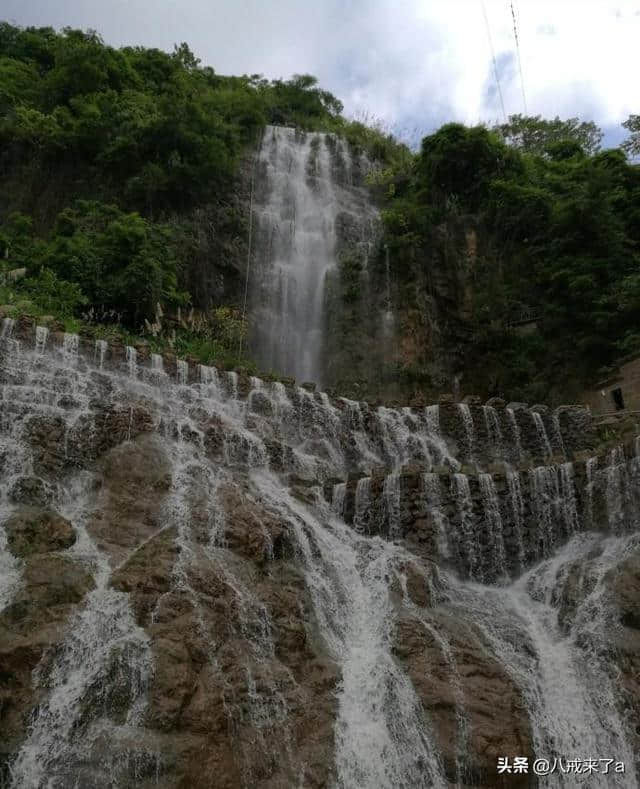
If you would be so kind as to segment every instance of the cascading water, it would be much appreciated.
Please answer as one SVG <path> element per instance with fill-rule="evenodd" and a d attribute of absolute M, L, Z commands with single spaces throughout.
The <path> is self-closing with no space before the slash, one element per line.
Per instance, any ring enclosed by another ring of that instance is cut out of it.
<path fill-rule="evenodd" d="M 14 319 L 7 317 L 2 319 L 2 324 L 0 330 L 0 340 L 10 339 L 11 337 L 15 323 Z"/>
<path fill-rule="evenodd" d="M 560 465 L 560 481 L 561 489 L 560 493 L 563 515 L 568 535 L 578 531 L 580 525 L 575 491 L 574 474 L 574 468 L 572 463 L 567 462 Z"/>
<path fill-rule="evenodd" d="M 507 482 L 508 486 L 510 503 L 512 512 L 512 520 L 517 550 L 517 565 L 520 570 L 524 568 L 525 556 L 523 538 L 525 511 L 520 474 L 518 471 L 509 471 L 507 474 Z"/>
<path fill-rule="evenodd" d="M 355 496 L 354 528 L 359 532 L 365 532 L 369 525 L 371 514 L 371 480 L 368 476 L 357 481 Z"/>
<path fill-rule="evenodd" d="M 400 477 L 396 472 L 387 476 L 384 481 L 383 490 L 388 527 L 388 533 L 390 540 L 399 537 L 400 503 L 401 498 Z"/>
<path fill-rule="evenodd" d="M 505 412 L 511 426 L 512 438 L 515 449 L 515 462 L 520 463 L 523 457 L 523 453 L 521 439 L 521 433 L 514 410 L 509 408 L 507 408 Z"/>
<path fill-rule="evenodd" d="M 475 431 L 472 414 L 469 406 L 464 403 L 459 403 L 457 407 L 462 421 L 466 440 L 466 451 L 468 460 L 471 464 L 474 462 L 475 440 Z"/>
<path fill-rule="evenodd" d="M 560 497 L 556 468 L 540 466 L 534 469 L 531 474 L 532 498 L 536 511 L 537 518 L 540 525 L 539 538 L 543 554 L 547 555 L 554 545 L 555 541 L 555 524 L 561 519 L 562 515 L 559 511 Z"/>
<path fill-rule="evenodd" d="M 568 772 L 565 765 L 572 759 L 616 759 L 627 766 L 636 762 L 625 732 L 625 724 L 615 702 L 615 673 L 607 662 L 604 636 L 609 609 L 606 600 L 605 576 L 621 563 L 637 539 L 633 538 L 607 540 L 588 534 L 573 538 L 553 559 L 536 566 L 511 585 L 497 592 L 487 587 L 456 586 L 452 596 L 458 606 L 465 608 L 470 622 L 481 628 L 495 653 L 499 654 L 514 682 L 523 690 L 529 713 L 535 750 L 550 762 L 561 760 L 565 766 L 539 780 L 546 787 L 576 787 L 584 785 L 582 775 Z M 557 624 L 567 570 L 577 561 L 589 563 L 593 576 L 569 626 L 564 630 Z M 634 769 L 616 774 L 612 769 L 605 780 L 610 786 L 636 788 L 638 784 Z M 599 754 L 593 757 L 573 756 L 587 753 Z"/>
<path fill-rule="evenodd" d="M 79 346 L 79 338 L 77 334 L 65 333 L 63 338 L 62 353 L 66 363 L 69 364 L 73 364 L 77 362 Z"/>
<path fill-rule="evenodd" d="M 126 358 L 126 364 L 128 372 L 130 377 L 135 378 L 137 377 L 138 368 L 137 359 L 137 353 L 136 349 L 130 346 L 126 346 L 125 350 Z"/>
<path fill-rule="evenodd" d="M 480 552 L 473 514 L 474 510 L 469 480 L 465 474 L 457 473 L 452 477 L 458 504 L 459 524 L 459 533 L 458 538 L 460 559 L 466 563 L 468 575 L 472 579 L 481 578 L 480 563 Z"/>
<path fill-rule="evenodd" d="M 39 326 L 36 328 L 36 332 L 35 345 L 36 353 L 41 354 L 44 352 L 47 342 L 49 334 L 49 329 L 46 327 Z"/>
<path fill-rule="evenodd" d="M 535 411 L 531 412 L 538 435 L 541 451 L 544 458 L 547 459 L 551 458 L 553 452 L 541 414 Z"/>
<path fill-rule="evenodd" d="M 178 383 L 182 385 L 186 385 L 188 381 L 188 365 L 186 361 L 178 359 L 176 362 L 176 379 Z"/>
<path fill-rule="evenodd" d="M 628 491 L 626 480 L 627 469 L 625 456 L 620 449 L 614 449 L 610 451 L 606 472 L 606 498 L 607 514 L 609 525 L 614 531 L 619 532 L 624 529 L 627 517 Z"/>
<path fill-rule="evenodd" d="M 346 483 L 339 483 L 333 486 L 332 501 L 332 509 L 339 517 L 343 517 L 344 513 L 344 509 L 346 492 Z"/>
<path fill-rule="evenodd" d="M 483 408 L 488 439 L 493 451 L 498 458 L 504 456 L 503 445 L 503 441 L 502 432 L 498 415 L 495 408 L 485 405 Z"/>
<path fill-rule="evenodd" d="M 271 504 L 294 525 L 297 542 L 303 554 L 306 579 L 314 602 L 314 609 L 331 652 L 341 667 L 342 680 L 339 692 L 336 728 L 336 785 L 344 789 L 355 787 L 445 787 L 441 765 L 419 702 L 409 680 L 399 669 L 390 652 L 393 609 L 389 594 L 388 580 L 403 555 L 393 545 L 377 539 L 366 539 L 354 534 L 338 521 L 321 524 L 291 498 L 282 499 L 281 491 L 266 477 L 260 483 Z M 327 584 L 327 577 L 333 578 L 335 583 Z"/>
<path fill-rule="evenodd" d="M 586 492 L 587 496 L 586 519 L 587 524 L 590 528 L 594 528 L 594 515 L 593 508 L 594 494 L 595 476 L 598 465 L 598 458 L 589 458 L 585 466 L 585 469 L 587 484 Z"/>
<path fill-rule="evenodd" d="M 95 343 L 94 358 L 94 362 L 98 367 L 99 371 L 103 369 L 105 359 L 108 347 L 108 343 L 104 340 L 96 340 Z"/>
<path fill-rule="evenodd" d="M 1 670 L 17 714 L 0 718 L 0 774 L 10 788 L 149 786 L 325 786 L 351 789 L 496 785 L 497 757 L 608 758 L 626 762 L 626 773 L 608 778 L 611 786 L 637 788 L 632 637 L 635 614 L 633 588 L 638 556 L 638 458 L 626 447 L 601 460 L 498 473 L 453 474 L 460 461 L 449 454 L 438 409 L 378 409 L 299 388 L 218 372 L 214 367 L 178 365 L 100 344 L 88 347 L 16 325 L 4 332 L 0 346 L 0 580 Z M 538 779 L 541 787 L 578 787 L 577 777 L 556 775 Z M 516 438 L 505 428 L 496 459 L 509 461 Z"/>
<path fill-rule="evenodd" d="M 426 473 L 422 479 L 427 510 L 436 523 L 437 529 L 437 542 L 436 544 L 439 556 L 448 559 L 451 554 L 448 537 L 448 532 L 450 525 L 446 516 L 441 509 L 441 501 L 440 480 L 438 474 Z"/>
<path fill-rule="evenodd" d="M 507 577 L 506 560 L 502 519 L 497 492 L 491 474 L 479 474 L 479 481 L 486 523 L 489 527 L 490 545 L 490 551 L 495 577 L 501 579 Z"/>
<path fill-rule="evenodd" d="M 255 357 L 263 369 L 294 377 L 300 381 L 322 382 L 324 373 L 323 349 L 326 317 L 325 304 L 327 280 L 337 263 L 338 225 L 348 220 L 357 225 L 368 226 L 376 213 L 361 191 L 340 175 L 344 168 L 348 173 L 354 166 L 353 156 L 340 140 L 329 135 L 303 132 L 290 128 L 268 126 L 264 132 L 257 162 L 256 195 L 254 202 L 254 262 L 250 277 L 251 297 L 251 343 Z M 345 163 L 345 168 L 336 166 L 336 156 Z"/>

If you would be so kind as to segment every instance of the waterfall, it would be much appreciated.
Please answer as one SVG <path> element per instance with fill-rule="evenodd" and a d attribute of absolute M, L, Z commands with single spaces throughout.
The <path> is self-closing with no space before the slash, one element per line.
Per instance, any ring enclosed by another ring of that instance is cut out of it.
<path fill-rule="evenodd" d="M 137 378 L 137 353 L 136 349 L 130 346 L 125 346 L 125 357 L 126 365 L 130 378 Z"/>
<path fill-rule="evenodd" d="M 391 286 L 391 279 L 389 253 L 388 245 L 385 245 L 385 308 L 382 316 L 383 330 L 383 335 L 387 342 L 392 342 L 394 331 L 394 315 L 392 307 Z"/>
<path fill-rule="evenodd" d="M 398 473 L 394 473 L 385 477 L 383 485 L 383 496 L 385 504 L 388 528 L 388 533 L 389 539 L 395 539 L 399 537 L 400 519 L 400 502 L 401 496 L 400 481 L 400 477 Z"/>
<path fill-rule="evenodd" d="M 0 340 L 7 339 L 11 338 L 11 337 L 15 323 L 14 319 L 8 317 L 4 317 L 2 321 L 2 325 L 0 329 Z"/>
<path fill-rule="evenodd" d="M 441 501 L 440 480 L 438 475 L 433 473 L 427 473 L 422 476 L 423 492 L 426 502 L 427 510 L 435 522 L 437 529 L 437 538 L 436 545 L 439 555 L 446 559 L 450 558 L 451 552 L 448 533 L 450 525 L 446 516 L 441 509 Z"/>
<path fill-rule="evenodd" d="M 40 354 L 44 353 L 44 352 L 49 334 L 49 330 L 47 327 L 37 326 L 36 331 L 35 347 L 36 353 Z"/>
<path fill-rule="evenodd" d="M 164 362 L 163 358 L 160 354 L 152 353 L 150 359 L 151 364 L 149 373 L 151 378 L 155 383 L 160 384 L 164 383 L 167 377 L 164 368 Z"/>
<path fill-rule="evenodd" d="M 511 430 L 516 453 L 515 455 L 517 464 L 518 463 L 522 462 L 523 456 L 520 427 L 519 427 L 514 409 L 506 408 L 506 414 L 511 426 Z"/>
<path fill-rule="evenodd" d="M 251 343 L 254 355 L 262 368 L 295 377 L 299 381 L 323 382 L 324 370 L 323 352 L 326 317 L 325 313 L 326 287 L 329 275 L 337 268 L 336 253 L 341 223 L 346 217 L 350 223 L 366 227 L 375 213 L 360 189 L 343 182 L 335 165 L 336 156 L 346 163 L 347 171 L 352 167 L 351 153 L 334 137 L 319 133 L 304 133 L 291 128 L 268 126 L 263 136 L 258 158 L 258 180 L 254 205 L 255 227 L 255 259 L 251 279 Z"/>
<path fill-rule="evenodd" d="M 371 479 L 368 477 L 363 477 L 357 481 L 355 495 L 354 528 L 359 532 L 367 532 L 370 523 L 371 511 Z"/>
<path fill-rule="evenodd" d="M 527 572 L 517 582 L 499 591 L 484 589 L 477 600 L 468 587 L 457 587 L 456 594 L 458 604 L 468 606 L 469 621 L 481 627 L 494 652 L 503 662 L 514 682 L 522 689 L 526 699 L 536 753 L 544 753 L 547 759 L 570 759 L 564 754 L 605 751 L 618 754 L 612 759 L 633 763 L 634 756 L 624 732 L 624 722 L 615 702 L 616 673 L 610 670 L 604 634 L 609 612 L 604 591 L 605 572 L 619 565 L 629 547 L 625 540 L 604 541 L 589 535 L 576 537 L 564 547 L 558 555 Z M 558 609 L 567 568 L 577 561 L 590 561 L 594 577 L 567 633 L 558 626 Z M 608 773 L 607 785 L 638 788 L 633 769 L 630 774 Z M 542 785 L 552 787 L 583 785 L 579 778 L 571 779 L 559 774 L 547 776 Z M 585 651 L 579 648 L 580 643 L 589 645 Z M 587 560 L 587 556 L 596 554 L 596 559 Z"/>
<path fill-rule="evenodd" d="M 560 496 L 556 471 L 554 467 L 541 467 L 531 470 L 531 497 L 536 512 L 538 531 L 535 538 L 539 541 L 539 553 L 546 556 L 553 547 L 556 540 L 556 528 L 560 520 L 561 515 L 558 511 Z"/>
<path fill-rule="evenodd" d="M 525 507 L 523 497 L 520 473 L 515 471 L 510 471 L 506 473 L 513 520 L 514 533 L 517 549 L 517 565 L 520 570 L 523 570 L 525 559 L 525 552 L 523 540 Z"/>
<path fill-rule="evenodd" d="M 554 437 L 562 456 L 566 458 L 566 452 L 560 424 L 559 415 L 556 411 L 552 418 L 553 431 Z"/>
<path fill-rule="evenodd" d="M 62 352 L 63 357 L 66 363 L 71 365 L 76 363 L 78 358 L 79 342 L 79 338 L 77 334 L 65 333 L 63 337 Z"/>
<path fill-rule="evenodd" d="M 465 474 L 457 473 L 452 476 L 458 506 L 459 522 L 459 549 L 460 557 L 467 569 L 469 578 L 473 580 L 482 580 L 482 572 L 480 568 L 480 553 L 478 541 L 478 535 L 475 522 L 473 502 L 470 488 L 469 479 Z"/>
<path fill-rule="evenodd" d="M 344 517 L 344 510 L 346 491 L 346 483 L 338 483 L 333 486 L 332 495 L 332 510 L 340 517 Z"/>
<path fill-rule="evenodd" d="M 271 479 L 264 478 L 261 488 L 273 506 L 292 523 L 303 556 L 306 581 L 314 602 L 314 610 L 330 651 L 341 667 L 342 680 L 339 691 L 337 719 L 335 729 L 337 786 L 343 789 L 367 789 L 371 787 L 445 787 L 440 760 L 430 735 L 430 728 L 410 682 L 400 670 L 390 651 L 390 640 L 394 617 L 387 579 L 393 574 L 400 557 L 395 546 L 382 540 L 359 537 L 337 521 L 325 528 L 294 500 L 283 495 Z M 327 577 L 333 578 L 333 583 L 327 584 Z"/>
<path fill-rule="evenodd" d="M 490 544 L 490 559 L 495 576 L 499 579 L 507 576 L 502 516 L 500 510 L 500 505 L 496 489 L 491 474 L 479 474 L 479 481 L 483 504 L 485 520 L 489 530 Z"/>
<path fill-rule="evenodd" d="M 518 755 L 571 758 L 609 757 L 626 761 L 627 772 L 608 781 L 615 789 L 638 788 L 634 753 L 637 717 L 633 664 L 640 463 L 631 443 L 585 462 L 577 453 L 568 429 L 564 438 L 575 462 L 503 473 L 449 473 L 461 467 L 444 443 L 463 430 L 454 408 L 380 408 L 277 382 L 180 363 L 121 349 L 38 332 L 34 345 L 32 324 L 19 321 L 4 333 L 0 357 L 0 607 L 2 618 L 3 693 L 12 712 L 2 720 L 4 774 L 11 787 L 199 786 L 211 780 L 213 764 L 228 786 L 330 786 L 349 789 L 494 785 L 495 752 L 520 738 Z M 501 439 L 503 458 L 512 457 L 517 435 L 507 414 Z M 540 786 L 574 786 L 567 776 L 549 777 Z M 528 419 L 527 446 L 538 434 Z M 468 443 L 481 455 L 479 432 Z"/>
<path fill-rule="evenodd" d="M 425 415 L 428 431 L 438 437 L 440 437 L 440 426 L 439 405 L 432 405 L 425 408 Z"/>
<path fill-rule="evenodd" d="M 560 465 L 560 486 L 563 516 L 565 522 L 567 534 L 570 535 L 579 530 L 580 526 L 576 497 L 574 478 L 574 468 L 572 463 L 568 462 Z"/>
<path fill-rule="evenodd" d="M 586 520 L 589 528 L 594 528 L 594 517 L 593 506 L 594 496 L 595 476 L 598 464 L 598 457 L 589 458 L 586 464 L 585 469 L 587 484 L 586 492 L 587 496 L 586 509 Z"/>
<path fill-rule="evenodd" d="M 553 453 L 551 446 L 541 414 L 535 411 L 531 412 L 538 436 L 540 446 L 543 456 L 546 460 L 550 459 Z"/>
<path fill-rule="evenodd" d="M 502 432 L 498 415 L 495 408 L 486 405 L 482 407 L 484 416 L 488 439 L 497 457 L 500 458 L 504 455 Z"/>
<path fill-rule="evenodd" d="M 608 522 L 611 529 L 616 532 L 623 531 L 626 523 L 628 500 L 626 478 L 626 460 L 623 450 L 616 448 L 610 452 L 606 469 L 606 488 L 605 492 Z"/>
<path fill-rule="evenodd" d="M 216 400 L 220 400 L 222 396 L 218 371 L 215 367 L 206 366 L 199 364 L 198 369 L 199 379 L 203 389 L 209 396 Z"/>
<path fill-rule="evenodd" d="M 99 370 L 102 370 L 108 347 L 107 341 L 99 339 L 95 341 L 94 360 L 94 364 L 97 364 Z"/>
<path fill-rule="evenodd" d="M 238 373 L 234 371 L 230 371 L 226 373 L 228 393 L 228 398 L 234 402 L 238 400 Z"/>
<path fill-rule="evenodd" d="M 186 385 L 188 381 L 188 377 L 189 371 L 188 363 L 184 360 L 176 359 L 176 378 L 177 382 L 181 385 Z"/>
<path fill-rule="evenodd" d="M 470 408 L 466 403 L 458 403 L 457 407 L 461 417 L 466 440 L 466 451 L 468 462 L 473 463 L 474 461 L 475 437 L 475 432 L 473 420 Z"/>

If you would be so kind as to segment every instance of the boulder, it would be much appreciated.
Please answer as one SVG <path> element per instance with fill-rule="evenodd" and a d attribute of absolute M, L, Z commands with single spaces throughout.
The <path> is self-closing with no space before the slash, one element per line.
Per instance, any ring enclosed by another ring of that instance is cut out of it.
<path fill-rule="evenodd" d="M 53 494 L 50 486 L 45 483 L 41 478 L 24 476 L 18 478 L 12 486 L 9 492 L 9 499 L 14 503 L 37 507 L 44 507 L 52 500 Z"/>
<path fill-rule="evenodd" d="M 72 524 L 53 510 L 28 507 L 24 507 L 11 515 L 4 525 L 7 535 L 8 547 L 15 556 L 24 558 L 29 555 L 64 550 L 74 544 L 76 537 Z"/>

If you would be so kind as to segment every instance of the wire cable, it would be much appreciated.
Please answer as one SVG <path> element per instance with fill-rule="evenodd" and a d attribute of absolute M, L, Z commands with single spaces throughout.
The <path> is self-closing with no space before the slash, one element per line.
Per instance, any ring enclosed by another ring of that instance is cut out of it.
<path fill-rule="evenodd" d="M 514 38 L 516 46 L 518 65 L 523 101 L 524 112 L 525 116 L 528 115 L 522 67 L 519 41 L 517 29 L 516 14 L 515 15 L 513 0 L 510 0 L 511 16 L 512 14 Z"/>
<path fill-rule="evenodd" d="M 507 117 L 501 88 L 499 79 L 496 59 L 487 15 L 484 0 L 481 0 L 481 5 L 486 28 L 492 59 L 494 71 L 494 75 L 499 95 L 500 103 L 505 123 L 507 123 Z"/>

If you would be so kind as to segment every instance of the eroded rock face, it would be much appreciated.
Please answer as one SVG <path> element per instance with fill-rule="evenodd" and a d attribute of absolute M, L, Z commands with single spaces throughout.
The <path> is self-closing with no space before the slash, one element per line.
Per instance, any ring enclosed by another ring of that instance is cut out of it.
<path fill-rule="evenodd" d="M 248 783 L 273 787 L 293 785 L 299 756 L 305 755 L 307 786 L 325 786 L 331 770 L 334 707 L 333 690 L 338 678 L 335 665 L 308 640 L 308 604 L 303 576 L 291 561 L 292 553 L 286 529 L 233 485 L 220 492 L 224 526 L 218 536 L 219 546 L 214 552 L 205 538 L 209 536 L 197 507 L 189 524 L 192 554 L 186 567 L 175 542 L 175 528 L 164 530 L 149 539 L 113 574 L 113 586 L 129 593 L 136 617 L 151 635 L 155 669 L 145 726 L 164 735 L 165 785 L 203 785 L 233 787 Z"/>
<path fill-rule="evenodd" d="M 0 613 L 0 726 L 2 733 L 0 740 L 0 776 L 6 760 L 16 754 L 16 749 L 25 737 L 32 711 L 39 701 L 46 693 L 46 689 L 32 682 L 32 672 L 47 662 L 65 637 L 65 631 L 70 619 L 93 586 L 91 574 L 69 556 L 42 553 L 32 556 L 28 551 L 23 570 L 21 585 L 9 606 Z"/>
<path fill-rule="evenodd" d="M 24 476 L 18 478 L 12 486 L 9 492 L 9 497 L 10 501 L 16 504 L 23 504 L 29 506 L 38 506 L 43 507 L 51 501 L 52 497 L 52 492 L 50 487 L 41 478 Z"/>
<path fill-rule="evenodd" d="M 488 648 L 480 632 L 461 621 L 454 612 L 443 610 L 433 616 L 429 627 L 415 617 L 407 616 L 399 620 L 394 639 L 394 652 L 405 665 L 435 733 L 449 780 L 453 783 L 462 779 L 465 786 L 496 786 L 496 766 L 499 757 L 510 754 L 532 757 L 533 750 L 527 710 L 521 691 Z M 514 786 L 528 786 L 528 778 L 516 776 Z"/>
<path fill-rule="evenodd" d="M 7 534 L 9 550 L 17 557 L 23 558 L 32 554 L 52 552 L 66 549 L 73 545 L 76 539 L 72 524 L 54 511 L 35 508 L 24 508 L 13 514 L 5 523 L 4 527 Z"/>
<path fill-rule="evenodd" d="M 635 733 L 634 744 L 635 754 L 640 753 L 640 545 L 616 570 L 608 573 L 606 579 L 618 617 L 617 621 L 611 621 L 611 648 L 624 688 L 623 704 L 625 712 L 632 723 L 632 729 Z"/>
<path fill-rule="evenodd" d="M 497 758 L 540 755 L 549 742 L 566 756 L 559 718 L 566 717 L 577 742 L 594 738 L 638 754 L 640 569 L 636 534 L 640 458 L 631 447 L 595 459 L 504 473 L 504 468 L 466 463 L 473 451 L 493 462 L 502 441 L 505 459 L 513 458 L 518 427 L 531 448 L 540 439 L 532 413 L 543 416 L 552 451 L 563 437 L 553 433 L 553 415 L 539 411 L 495 414 L 471 403 L 474 437 L 464 432 L 464 409 L 444 401 L 439 413 L 381 409 L 347 401 L 331 404 L 318 392 L 288 390 L 200 370 L 200 382 L 188 386 L 126 366 L 122 347 L 114 361 L 118 374 L 87 369 L 87 360 L 17 354 L 0 370 L 7 390 L 0 402 L 0 585 L 9 603 L 0 613 L 0 771 L 12 766 L 24 786 L 44 784 L 33 778 L 36 762 L 53 786 L 230 787 L 426 786 L 432 783 L 469 789 L 531 785 L 529 776 L 497 776 Z M 581 410 L 562 416 L 563 423 L 584 421 Z M 442 448 L 446 442 L 457 449 L 462 466 Z M 427 420 L 443 418 L 442 435 Z M 493 451 L 482 450 L 493 430 Z M 585 688 L 598 687 L 593 703 Z M 346 752 L 357 765 L 340 762 Z"/>
<path fill-rule="evenodd" d="M 111 449 L 101 458 L 102 484 L 97 503 L 87 525 L 88 530 L 100 549 L 106 551 L 114 564 L 118 564 L 129 552 L 163 526 L 163 508 L 171 482 L 171 466 L 162 443 L 156 436 L 143 434 L 134 440 L 122 443 Z"/>

